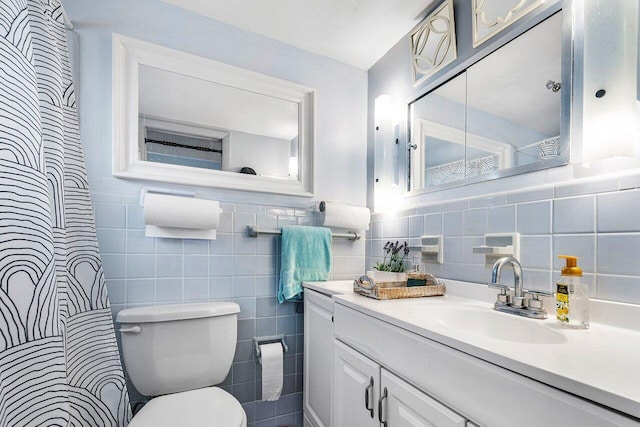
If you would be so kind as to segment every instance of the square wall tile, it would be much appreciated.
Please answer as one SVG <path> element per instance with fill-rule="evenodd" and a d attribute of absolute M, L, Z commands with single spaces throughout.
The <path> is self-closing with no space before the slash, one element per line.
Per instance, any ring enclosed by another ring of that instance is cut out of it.
<path fill-rule="evenodd" d="M 209 297 L 209 282 L 208 278 L 204 277 L 198 278 L 187 278 L 183 279 L 183 297 L 185 301 L 207 301 Z"/>
<path fill-rule="evenodd" d="M 97 229 L 96 232 L 100 253 L 103 254 L 109 253 L 114 254 L 124 254 L 126 250 L 126 235 L 125 230 L 111 229 Z"/>
<path fill-rule="evenodd" d="M 256 305 L 255 302 L 255 298 L 233 298 L 233 302 L 236 302 L 240 307 L 240 312 L 238 315 L 238 319 L 242 319 L 255 318 L 255 309 Z"/>
<path fill-rule="evenodd" d="M 184 255 L 184 277 L 209 277 L 209 270 L 208 261 L 209 257 L 205 255 Z"/>
<path fill-rule="evenodd" d="M 409 219 L 409 232 L 408 237 L 414 237 L 423 235 L 424 229 L 424 216 L 410 216 Z"/>
<path fill-rule="evenodd" d="M 540 201 L 542 202 L 522 203 L 517 205 L 517 231 L 522 234 L 549 234 L 551 231 L 551 201 Z"/>
<path fill-rule="evenodd" d="M 519 260 L 524 268 L 535 269 L 543 269 L 550 270 L 552 265 L 551 258 L 552 236 L 521 236 L 520 241 L 520 258 Z"/>
<path fill-rule="evenodd" d="M 107 280 L 106 283 L 110 304 L 121 304 L 125 302 L 125 290 L 126 284 L 125 280 L 117 279 L 119 280 Z"/>
<path fill-rule="evenodd" d="M 586 274 L 595 272 L 596 237 L 591 234 L 584 235 L 553 235 L 553 270 L 560 270 L 566 265 L 566 261 L 557 257 L 560 255 L 570 255 L 579 257 L 578 264 Z"/>
<path fill-rule="evenodd" d="M 144 208 L 137 204 L 135 205 L 126 205 L 126 225 L 127 229 L 140 229 L 144 230 L 146 227 L 144 220 Z"/>
<path fill-rule="evenodd" d="M 101 254 L 101 259 L 106 279 L 114 279 L 125 278 L 126 265 L 125 261 L 126 259 L 125 255 L 117 255 Z"/>
<path fill-rule="evenodd" d="M 234 256 L 210 256 L 209 259 L 210 270 L 209 275 L 215 277 L 228 277 L 233 275 L 233 268 Z"/>
<path fill-rule="evenodd" d="M 578 233 L 591 233 L 595 232 L 595 196 L 583 196 L 554 200 L 553 205 L 553 232 L 565 234 Z"/>
<path fill-rule="evenodd" d="M 497 206 L 488 208 L 487 228 L 486 233 L 507 233 L 516 231 L 516 210 L 515 205 L 509 205 L 505 206 Z"/>
<path fill-rule="evenodd" d="M 126 209 L 125 205 L 113 204 L 95 203 L 94 210 L 95 224 L 97 228 L 115 228 L 126 229 Z"/>
<path fill-rule="evenodd" d="M 606 234 L 597 236 L 597 274 L 628 275 L 640 276 L 640 264 L 638 261 L 638 255 L 640 252 L 640 235 L 636 234 L 618 235 L 611 235 Z"/>
<path fill-rule="evenodd" d="M 444 236 L 463 236 L 463 211 L 454 211 L 452 212 L 445 212 L 443 215 L 443 232 Z"/>
<path fill-rule="evenodd" d="M 597 277 L 597 283 L 596 298 L 605 300 L 623 302 L 633 304 L 640 304 L 640 277 L 636 276 L 621 276 L 598 274 Z"/>
<path fill-rule="evenodd" d="M 234 254 L 245 255 L 255 255 L 257 248 L 257 241 L 259 238 L 248 237 L 248 236 L 237 233 L 233 235 L 233 244 Z"/>
<path fill-rule="evenodd" d="M 151 237 L 146 237 L 144 230 L 127 230 L 126 237 L 127 235 L 127 254 L 152 254 L 156 252 L 156 239 Z"/>
<path fill-rule="evenodd" d="M 156 238 L 156 247 L 157 253 L 164 254 L 181 254 L 182 256 L 183 250 L 183 239 Z"/>
<path fill-rule="evenodd" d="M 271 296 L 275 297 L 276 295 L 277 277 L 271 276 L 266 276 L 262 277 L 256 277 L 256 296 Z"/>
<path fill-rule="evenodd" d="M 487 212 L 485 208 L 478 208 L 464 211 L 464 236 L 483 236 L 486 232 L 486 212 Z"/>
<path fill-rule="evenodd" d="M 395 237 L 398 239 L 404 239 L 408 237 L 409 229 L 409 218 L 407 217 L 399 217 L 401 218 L 396 218 L 395 223 Z"/>
<path fill-rule="evenodd" d="M 183 259 L 182 255 L 157 255 L 156 272 L 156 277 L 161 278 L 167 278 L 171 277 L 175 278 L 179 278 L 183 277 Z"/>
<path fill-rule="evenodd" d="M 445 263 L 463 263 L 463 238 L 444 238 L 443 245 L 443 258 Z"/>
<path fill-rule="evenodd" d="M 217 237 L 216 240 L 210 240 L 208 243 L 209 247 L 208 249 L 210 255 L 229 255 L 233 254 L 233 234 L 227 233 L 217 233 Z"/>
<path fill-rule="evenodd" d="M 233 277 L 233 297 L 255 297 L 255 277 Z"/>
<path fill-rule="evenodd" d="M 542 291 L 547 292 L 551 292 L 555 289 L 552 273 L 551 271 L 541 270 L 523 269 L 523 283 L 524 289 Z M 553 307 L 550 312 L 553 314 Z M 547 308 L 548 312 L 550 309 L 548 306 Z"/>
<path fill-rule="evenodd" d="M 134 303 L 148 303 L 152 304 L 155 303 L 155 279 L 136 279 L 132 280 L 128 279 L 126 282 L 126 296 L 127 304 Z"/>
<path fill-rule="evenodd" d="M 169 279 L 159 278 L 156 281 L 156 302 L 179 302 L 183 300 L 182 293 L 183 284 L 182 283 L 182 278 L 173 278 Z"/>
<path fill-rule="evenodd" d="M 128 255 L 126 260 L 127 270 L 127 278 L 155 278 L 155 255 Z"/>
<path fill-rule="evenodd" d="M 439 235 L 443 234 L 443 222 L 441 213 L 431 214 L 425 215 L 424 220 L 424 235 Z"/>
<path fill-rule="evenodd" d="M 612 193 L 602 194 L 597 195 L 597 229 L 599 233 L 606 232 L 627 232 L 640 231 L 640 190 L 630 190 Z"/>
<path fill-rule="evenodd" d="M 485 257 L 484 254 L 477 254 L 473 253 L 473 247 L 482 246 L 484 243 L 484 237 L 463 237 L 463 262 L 466 264 L 484 265 L 485 261 Z"/>
<path fill-rule="evenodd" d="M 210 277 L 209 280 L 209 298 L 215 300 L 227 300 L 232 298 L 233 294 L 233 282 L 231 277 Z"/>

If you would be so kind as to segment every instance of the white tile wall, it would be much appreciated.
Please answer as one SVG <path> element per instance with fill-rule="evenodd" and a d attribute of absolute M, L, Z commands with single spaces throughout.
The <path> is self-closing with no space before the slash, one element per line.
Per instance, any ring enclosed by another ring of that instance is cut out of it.
<path fill-rule="evenodd" d="M 290 224 L 319 225 L 319 215 L 309 210 L 270 206 L 231 204 L 221 205 L 224 211 L 221 215 L 217 238 L 213 241 L 149 238 L 144 236 L 143 210 L 137 203 L 137 196 L 95 192 L 91 196 L 99 202 L 94 203 L 98 240 L 113 313 L 127 307 L 174 303 L 186 301 L 230 300 L 240 304 L 237 350 L 232 369 L 222 386 L 238 398 L 257 425 L 295 424 L 300 416 L 302 384 L 303 315 L 295 312 L 295 304 L 278 304 L 275 296 L 279 270 L 279 237 L 266 235 L 255 238 L 246 237 L 246 225 L 257 225 L 264 229 L 273 229 Z M 285 356 L 284 367 L 285 375 L 283 397 L 276 403 L 265 404 L 256 400 L 261 396 L 260 369 L 253 359 L 252 340 L 254 336 L 274 335 L 278 333 L 286 334 L 290 352 Z M 353 279 L 365 271 L 365 239 L 356 242 L 335 239 L 333 245 L 333 266 L 331 277 L 335 279 Z M 409 218 L 391 218 L 405 234 L 409 234 Z M 422 216 L 415 216 L 410 230 L 420 233 L 424 220 Z M 374 221 L 372 228 L 382 233 L 382 221 Z M 131 387 L 133 401 L 142 398 Z"/>
<path fill-rule="evenodd" d="M 640 179 L 621 177 L 544 187 L 523 191 L 421 206 L 393 214 L 385 214 L 384 223 L 402 224 L 405 218 L 409 219 L 409 240 L 417 239 L 420 228 L 416 225 L 422 221 L 424 234 L 444 234 L 444 264 L 424 263 L 423 268 L 443 278 L 457 279 L 486 284 L 490 278 L 490 269 L 485 266 L 483 257 L 472 253 L 472 247 L 482 244 L 482 235 L 487 232 L 508 232 L 516 230 L 521 234 L 520 260 L 523 266 L 525 287 L 549 291 L 560 276 L 560 270 L 565 264 L 557 255 L 574 255 L 579 257 L 579 263 L 584 273 L 583 281 L 589 285 L 592 297 L 629 303 L 640 304 L 640 186 Z M 385 228 L 384 235 L 380 230 L 380 216 L 374 215 L 374 225 L 368 236 L 371 240 L 367 250 L 367 269 L 382 258 L 382 246 L 386 240 L 394 240 L 398 237 Z"/>

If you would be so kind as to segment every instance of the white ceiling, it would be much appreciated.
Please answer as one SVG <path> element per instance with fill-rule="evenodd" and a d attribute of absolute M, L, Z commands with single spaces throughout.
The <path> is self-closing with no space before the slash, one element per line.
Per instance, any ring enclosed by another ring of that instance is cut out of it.
<path fill-rule="evenodd" d="M 436 0 L 231 0 L 162 0 L 163 2 L 184 8 L 208 17 L 282 42 L 321 55 L 367 70 L 416 25 L 423 19 L 425 10 Z"/>

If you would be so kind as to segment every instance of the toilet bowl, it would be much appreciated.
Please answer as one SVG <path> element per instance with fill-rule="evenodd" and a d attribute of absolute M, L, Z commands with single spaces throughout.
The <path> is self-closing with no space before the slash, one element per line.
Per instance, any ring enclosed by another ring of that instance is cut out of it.
<path fill-rule="evenodd" d="M 231 367 L 236 348 L 238 304 L 230 302 L 208 302 L 134 308 L 120 311 L 116 318 L 120 328 L 125 369 L 133 384 L 140 393 L 153 397 L 134 417 L 129 425 L 133 427 L 167 427 L 171 426 L 198 427 L 202 426 L 247 427 L 246 415 L 241 405 L 232 395 L 215 385 L 223 382 Z"/>

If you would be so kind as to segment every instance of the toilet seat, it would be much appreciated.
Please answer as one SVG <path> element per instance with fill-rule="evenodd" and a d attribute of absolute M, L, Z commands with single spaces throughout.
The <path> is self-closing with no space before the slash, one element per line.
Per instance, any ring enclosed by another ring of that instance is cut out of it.
<path fill-rule="evenodd" d="M 134 417 L 128 427 L 173 427 L 177 426 L 186 427 L 246 427 L 247 422 L 245 413 L 241 405 L 232 395 L 217 387 L 209 387 L 156 397 L 149 401 Z"/>

